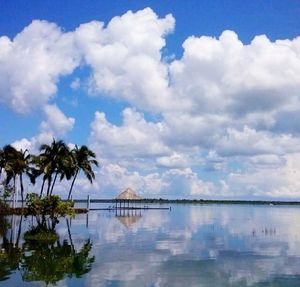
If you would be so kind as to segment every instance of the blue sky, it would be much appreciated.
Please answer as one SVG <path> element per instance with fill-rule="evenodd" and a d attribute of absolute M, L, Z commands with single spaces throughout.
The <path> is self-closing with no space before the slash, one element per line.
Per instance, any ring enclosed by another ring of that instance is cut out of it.
<path fill-rule="evenodd" d="M 76 188 L 97 197 L 110 197 L 129 186 L 150 197 L 229 198 L 260 198 L 300 199 L 299 128 L 300 97 L 299 93 L 300 51 L 300 1 L 87 1 L 79 1 L 0 1 L 0 38 L 0 145 L 12 143 L 19 148 L 28 148 L 34 153 L 42 142 L 50 141 L 53 137 L 62 138 L 68 143 L 87 144 L 97 152 L 101 164 L 95 184 L 90 187 L 82 177 Z M 60 188 L 64 192 L 64 182 Z"/>

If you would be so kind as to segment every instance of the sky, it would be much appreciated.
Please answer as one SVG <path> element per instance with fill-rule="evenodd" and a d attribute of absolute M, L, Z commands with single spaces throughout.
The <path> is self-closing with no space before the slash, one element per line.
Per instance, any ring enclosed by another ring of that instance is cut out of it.
<path fill-rule="evenodd" d="M 111 198 L 129 186 L 145 197 L 212 199 L 267 199 L 300 200 L 300 63 L 300 2 L 296 0 L 277 1 L 175 0 L 60 1 L 56 0 L 0 1 L 0 146 L 7 144 L 36 153 L 42 143 L 50 143 L 53 138 L 62 139 L 70 145 L 87 145 L 96 152 L 100 165 L 96 172 L 96 181 L 91 186 L 83 176 L 76 182 L 74 198 L 84 197 L 88 194 L 95 198 Z M 62 182 L 57 189 L 64 195 L 70 183 Z"/>

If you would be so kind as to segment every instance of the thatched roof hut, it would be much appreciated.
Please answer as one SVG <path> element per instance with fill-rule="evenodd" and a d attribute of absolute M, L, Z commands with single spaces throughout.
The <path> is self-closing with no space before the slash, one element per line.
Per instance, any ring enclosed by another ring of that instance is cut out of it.
<path fill-rule="evenodd" d="M 127 188 L 127 189 L 120 193 L 116 198 L 118 200 L 137 200 L 142 199 L 137 193 L 130 188 Z"/>

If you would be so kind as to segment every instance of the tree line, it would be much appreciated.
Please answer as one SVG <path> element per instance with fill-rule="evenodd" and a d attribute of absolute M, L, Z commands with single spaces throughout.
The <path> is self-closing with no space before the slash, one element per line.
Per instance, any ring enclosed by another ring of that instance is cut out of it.
<path fill-rule="evenodd" d="M 39 177 L 41 180 L 41 187 L 39 193 L 40 198 L 44 195 L 51 196 L 53 193 L 55 185 L 57 181 L 70 180 L 71 182 L 68 194 L 68 200 L 71 198 L 74 184 L 80 172 L 82 171 L 86 178 L 92 183 L 95 178 L 95 174 L 93 170 L 93 166 L 98 166 L 98 163 L 96 159 L 96 154 L 85 145 L 78 147 L 77 144 L 74 148 L 70 149 L 64 141 L 60 140 L 59 141 L 53 140 L 51 144 L 44 144 L 40 146 L 40 153 L 36 155 L 30 154 L 28 150 L 18 150 L 11 145 L 5 145 L 0 151 L 0 178 L 5 186 L 11 186 L 12 192 L 16 193 L 17 185 L 19 183 L 22 203 L 24 202 L 24 176 L 27 176 L 32 184 L 34 185 Z"/>

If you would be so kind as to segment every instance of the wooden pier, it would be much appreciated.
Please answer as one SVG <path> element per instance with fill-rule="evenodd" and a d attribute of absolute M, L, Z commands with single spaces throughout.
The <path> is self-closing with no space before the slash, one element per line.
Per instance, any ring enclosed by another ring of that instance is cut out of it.
<path fill-rule="evenodd" d="M 127 189 L 118 195 L 113 201 L 113 205 L 106 208 L 90 208 L 90 198 L 88 195 L 87 202 L 87 209 L 91 211 L 93 211 L 104 210 L 118 212 L 129 211 L 156 210 L 171 210 L 171 207 L 150 207 L 147 205 L 143 205 L 142 198 L 134 192 L 131 188 L 127 188 Z"/>
<path fill-rule="evenodd" d="M 125 206 L 120 207 L 112 206 L 114 207 L 102 208 L 92 208 L 88 209 L 91 211 L 104 210 L 110 211 L 125 210 L 171 210 L 171 207 L 151 207 L 147 206 L 141 207 L 130 206 L 125 207 Z"/>

